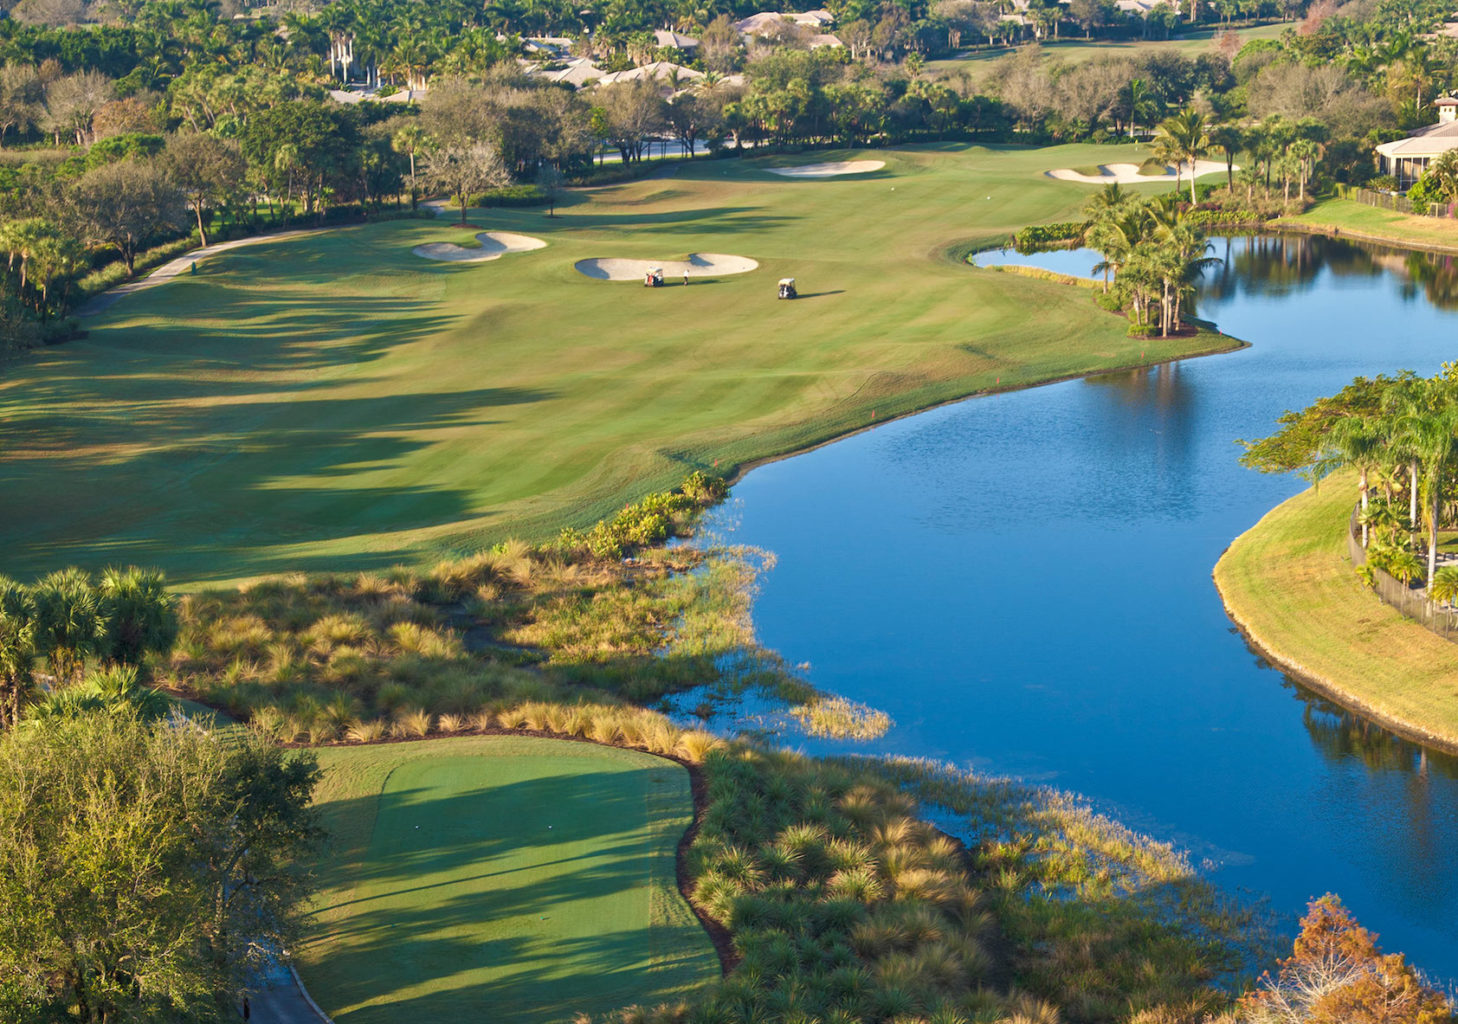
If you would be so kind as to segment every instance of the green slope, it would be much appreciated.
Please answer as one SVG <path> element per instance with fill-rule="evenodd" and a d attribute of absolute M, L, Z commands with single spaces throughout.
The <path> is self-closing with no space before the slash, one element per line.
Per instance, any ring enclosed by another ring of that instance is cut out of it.
<path fill-rule="evenodd" d="M 632 1002 L 659 1003 L 718 976 L 718 962 L 708 938 L 675 888 L 675 849 L 693 814 L 688 775 L 682 767 L 651 755 L 586 744 L 519 737 L 477 737 L 318 751 L 326 776 L 318 797 L 335 841 L 320 865 L 324 888 L 311 940 L 301 954 L 301 974 L 314 999 L 341 1024 L 411 1021 L 489 1020 L 509 1024 L 570 1020 L 578 1012 L 601 1013 Z"/>

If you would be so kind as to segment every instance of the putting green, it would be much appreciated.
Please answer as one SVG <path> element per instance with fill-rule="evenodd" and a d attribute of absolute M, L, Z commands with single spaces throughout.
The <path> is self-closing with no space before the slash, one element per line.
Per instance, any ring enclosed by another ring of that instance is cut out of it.
<path fill-rule="evenodd" d="M 1089 197 L 1089 186 L 1049 180 L 1046 169 L 1145 159 L 1140 147 L 1078 146 L 1011 150 L 952 144 L 875 152 L 887 167 L 867 175 L 802 181 L 767 173 L 767 161 L 705 160 L 665 168 L 662 177 L 571 194 L 553 218 L 536 209 L 476 212 L 480 227 L 544 238 L 548 247 L 481 264 L 432 263 L 411 252 L 427 242 L 470 243 L 477 231 L 410 219 L 235 249 L 199 264 L 197 273 L 126 297 L 87 324 L 91 336 L 7 366 L 0 392 L 0 543 L 7 572 L 25 576 L 72 564 L 137 563 L 165 568 L 174 584 L 235 580 L 286 571 L 375 569 L 469 551 L 516 534 L 534 540 L 598 519 L 631 498 L 676 485 L 692 469 L 720 469 L 801 448 L 907 411 L 997 386 L 1008 387 L 1220 347 L 1222 339 L 1131 341 L 1122 318 L 1098 310 L 1081 290 L 967 267 L 955 257 L 973 243 L 999 241 L 1028 223 L 1069 219 Z M 692 252 L 728 252 L 759 260 L 761 271 L 651 289 L 591 281 L 573 269 L 576 261 L 604 255 L 646 259 Z M 795 276 L 802 298 L 777 302 L 775 281 Z M 817 163 L 864 156 L 855 152 L 816 154 Z M 804 155 L 771 158 L 776 166 L 805 164 Z"/>
<path fill-rule="evenodd" d="M 323 886 L 311 938 L 300 954 L 300 972 L 311 994 L 339 1024 L 483 1020 L 511 1024 L 570 1020 L 577 1012 L 602 1013 L 630 1003 L 653 1004 L 674 998 L 718 976 L 718 962 L 707 936 L 676 889 L 675 850 L 693 815 L 688 774 L 680 765 L 646 754 L 585 744 L 523 737 L 476 737 L 318 751 L 325 774 L 318 798 L 335 840 L 320 865 Z"/>

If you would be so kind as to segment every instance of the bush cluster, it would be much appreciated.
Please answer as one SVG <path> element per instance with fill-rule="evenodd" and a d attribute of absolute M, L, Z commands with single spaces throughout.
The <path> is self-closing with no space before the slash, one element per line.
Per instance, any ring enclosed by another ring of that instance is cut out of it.
<path fill-rule="evenodd" d="M 1013 245 L 1017 252 L 1024 254 L 1035 252 L 1048 247 L 1076 241 L 1082 238 L 1086 226 L 1086 222 L 1061 222 L 1052 224 L 1027 226 L 1015 233 L 1012 238 Z"/>
<path fill-rule="evenodd" d="M 640 549 L 661 543 L 673 535 L 702 509 L 722 500 L 728 488 L 722 480 L 695 471 L 677 491 L 652 494 L 635 504 L 630 504 L 610 519 L 603 519 L 585 532 L 568 528 L 558 538 L 558 547 L 567 552 L 586 551 L 596 558 L 622 558 Z"/>

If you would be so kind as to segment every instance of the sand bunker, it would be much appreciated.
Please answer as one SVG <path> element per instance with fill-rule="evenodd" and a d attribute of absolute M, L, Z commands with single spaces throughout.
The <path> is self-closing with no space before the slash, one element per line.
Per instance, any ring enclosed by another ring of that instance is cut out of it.
<path fill-rule="evenodd" d="M 885 162 L 880 160 L 860 160 L 858 161 L 832 162 L 780 168 L 766 168 L 772 173 L 783 176 L 801 178 L 814 178 L 866 173 L 876 171 L 885 167 Z"/>
<path fill-rule="evenodd" d="M 596 280 L 621 281 L 634 280 L 640 282 L 651 268 L 661 268 L 669 280 L 682 276 L 686 269 L 692 278 L 746 273 L 757 269 L 759 265 L 756 260 L 740 256 L 712 253 L 692 253 L 687 260 L 652 260 L 609 258 L 597 258 L 578 261 L 574 268 L 580 273 Z"/>
<path fill-rule="evenodd" d="M 1163 174 L 1140 174 L 1140 165 L 1129 163 L 1100 164 L 1101 173 L 1097 175 L 1088 175 L 1069 169 L 1059 169 L 1045 172 L 1046 176 L 1059 180 L 1098 184 L 1133 184 L 1162 181 L 1176 178 L 1176 169 L 1171 165 L 1167 165 Z M 1195 166 L 1196 178 L 1217 172 L 1225 173 L 1226 165 L 1220 161 L 1198 160 Z M 1181 167 L 1180 175 L 1188 181 L 1188 164 Z"/>
<path fill-rule="evenodd" d="M 431 260 L 453 262 L 483 262 L 497 259 L 506 254 L 530 251 L 545 247 L 547 243 L 539 238 L 513 233 L 488 231 L 476 234 L 481 248 L 470 248 L 451 243 L 429 243 L 418 246 L 412 250 L 415 255 Z"/>

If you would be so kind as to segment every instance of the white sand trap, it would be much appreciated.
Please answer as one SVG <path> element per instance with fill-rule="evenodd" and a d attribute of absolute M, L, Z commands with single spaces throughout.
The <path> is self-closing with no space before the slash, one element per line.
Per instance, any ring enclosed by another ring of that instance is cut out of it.
<path fill-rule="evenodd" d="M 453 262 L 483 262 L 497 259 L 506 254 L 524 252 L 544 248 L 547 243 L 539 238 L 513 233 L 488 231 L 476 234 L 481 248 L 470 248 L 451 243 L 429 243 L 418 246 L 412 250 L 415 255 L 431 260 Z"/>
<path fill-rule="evenodd" d="M 692 253 L 687 260 L 651 260 L 612 258 L 595 258 L 578 261 L 575 265 L 576 271 L 590 278 L 611 281 L 642 281 L 647 272 L 654 267 L 661 268 L 669 281 L 688 270 L 691 280 L 696 277 L 706 277 L 746 273 L 757 269 L 759 265 L 755 259 L 734 255 L 711 253 Z"/>
<path fill-rule="evenodd" d="M 1163 174 L 1140 174 L 1140 165 L 1129 163 L 1116 163 L 1100 166 L 1102 173 L 1098 175 L 1086 175 L 1070 169 L 1059 169 L 1045 172 L 1046 176 L 1059 180 L 1098 184 L 1135 184 L 1171 180 L 1176 177 L 1176 169 L 1171 165 L 1167 165 Z M 1225 173 L 1226 165 L 1221 161 L 1198 160 L 1195 166 L 1196 177 L 1217 173 Z M 1181 167 L 1180 176 L 1188 181 L 1188 164 Z"/>
<path fill-rule="evenodd" d="M 772 173 L 782 176 L 800 178 L 817 178 L 866 173 L 876 171 L 885 167 L 885 162 L 880 160 L 860 160 L 855 161 L 831 162 L 780 168 L 766 168 Z"/>

